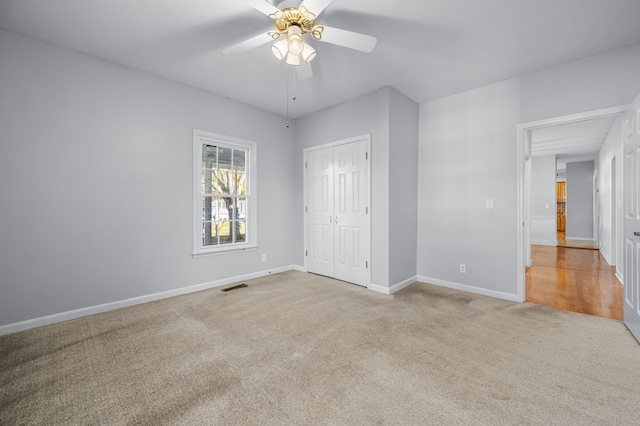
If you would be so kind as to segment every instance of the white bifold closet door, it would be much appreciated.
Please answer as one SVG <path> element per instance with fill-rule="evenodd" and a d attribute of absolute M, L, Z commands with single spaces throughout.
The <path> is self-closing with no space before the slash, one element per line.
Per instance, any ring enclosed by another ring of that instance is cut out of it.
<path fill-rule="evenodd" d="M 368 138 L 361 139 L 318 149 L 310 149 L 306 151 L 305 171 L 306 175 L 305 205 L 306 248 L 307 271 L 366 286 L 370 283 L 370 270 L 369 259 L 370 253 L 369 198 Z"/>

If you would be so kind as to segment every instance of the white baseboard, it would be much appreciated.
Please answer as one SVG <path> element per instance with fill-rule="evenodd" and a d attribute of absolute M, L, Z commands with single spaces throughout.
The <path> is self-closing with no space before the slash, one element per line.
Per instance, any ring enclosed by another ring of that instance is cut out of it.
<path fill-rule="evenodd" d="M 554 247 L 558 245 L 558 243 L 557 239 L 553 240 L 538 240 L 532 239 L 531 242 L 532 245 L 550 246 L 554 246 Z"/>
<path fill-rule="evenodd" d="M 395 284 L 394 285 L 390 287 L 390 294 L 392 294 L 398 291 L 411 285 L 417 281 L 417 276 L 414 276 Z"/>
<path fill-rule="evenodd" d="M 421 282 L 440 286 L 482 295 L 506 300 L 516 302 L 521 302 L 517 295 L 508 293 L 485 289 L 467 285 L 438 279 L 421 276 L 417 277 L 418 282 Z"/>
<path fill-rule="evenodd" d="M 380 293 L 388 295 L 391 294 L 390 289 L 390 288 L 384 286 L 373 284 L 369 284 L 367 287 L 367 289 Z"/>
<path fill-rule="evenodd" d="M 615 276 L 620 282 L 624 287 L 624 282 L 623 277 L 620 271 L 618 270 L 616 270 Z"/>
<path fill-rule="evenodd" d="M 602 255 L 610 266 L 614 266 L 616 265 L 612 265 L 609 255 L 606 252 L 606 251 L 601 248 L 599 250 Z"/>
<path fill-rule="evenodd" d="M 300 272 L 307 272 L 307 269 L 303 266 L 297 265 L 293 265 L 293 269 Z"/>
<path fill-rule="evenodd" d="M 595 241 L 595 239 L 593 238 L 575 237 L 566 235 L 566 240 L 571 240 L 588 241 Z"/>
<path fill-rule="evenodd" d="M 416 275 L 412 277 L 407 279 L 393 285 L 389 287 L 379 286 L 381 285 L 371 284 L 366 287 L 370 290 L 389 295 L 394 293 L 402 289 L 407 287 L 416 282 L 417 278 Z"/>
<path fill-rule="evenodd" d="M 300 266 L 293 265 L 227 278 L 194 285 L 157 293 L 132 298 L 78 309 L 27 320 L 0 326 L 0 335 L 8 334 L 83 317 L 113 310 L 135 305 L 167 298 L 199 291 L 211 288 L 223 286 L 237 282 L 261 277 L 277 273 L 293 270 L 299 270 Z"/>

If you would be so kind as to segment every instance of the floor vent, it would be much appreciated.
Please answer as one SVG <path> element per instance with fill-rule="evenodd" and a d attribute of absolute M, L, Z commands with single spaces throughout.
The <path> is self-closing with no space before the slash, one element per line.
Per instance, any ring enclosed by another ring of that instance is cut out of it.
<path fill-rule="evenodd" d="M 243 284 L 236 285 L 228 288 L 222 289 L 221 291 L 225 292 L 242 288 L 248 287 L 248 285 L 243 283 Z"/>

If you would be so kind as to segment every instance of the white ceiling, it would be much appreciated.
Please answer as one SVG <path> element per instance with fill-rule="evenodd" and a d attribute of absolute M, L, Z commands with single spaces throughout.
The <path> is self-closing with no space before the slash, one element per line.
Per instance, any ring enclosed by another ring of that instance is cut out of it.
<path fill-rule="evenodd" d="M 420 103 L 640 41 L 640 0 L 334 0 L 315 22 L 378 37 L 378 44 L 372 53 L 364 53 L 329 44 L 311 41 L 319 54 L 312 63 L 315 77 L 295 83 L 296 102 L 291 102 L 290 117 L 299 117 L 387 85 L 391 86 Z M 221 50 L 249 37 L 271 29 L 272 21 L 242 0 L 0 0 L 0 28 L 9 30 L 163 77 L 283 115 L 286 111 L 287 66 L 273 57 L 268 43 L 240 56 L 224 55 Z"/>
<path fill-rule="evenodd" d="M 615 115 L 601 118 L 588 120 L 572 123 L 533 129 L 531 133 L 532 149 L 532 156 L 538 156 L 556 154 L 560 170 L 567 161 L 585 161 L 595 159 L 616 117 Z"/>

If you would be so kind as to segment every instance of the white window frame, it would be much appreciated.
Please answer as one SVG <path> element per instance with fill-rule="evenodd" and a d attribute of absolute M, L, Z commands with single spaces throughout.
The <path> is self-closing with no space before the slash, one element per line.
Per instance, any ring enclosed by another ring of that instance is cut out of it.
<path fill-rule="evenodd" d="M 257 245 L 257 171 L 256 166 L 257 146 L 255 142 L 201 130 L 194 129 L 193 134 L 193 253 L 194 257 L 256 249 Z M 202 240 L 203 219 L 202 208 L 202 145 L 214 145 L 220 147 L 245 150 L 248 156 L 246 163 L 247 170 L 246 189 L 246 197 L 248 205 L 246 215 L 246 241 L 212 246 L 204 246 Z"/>

